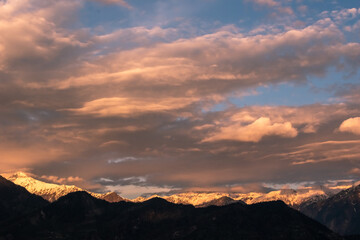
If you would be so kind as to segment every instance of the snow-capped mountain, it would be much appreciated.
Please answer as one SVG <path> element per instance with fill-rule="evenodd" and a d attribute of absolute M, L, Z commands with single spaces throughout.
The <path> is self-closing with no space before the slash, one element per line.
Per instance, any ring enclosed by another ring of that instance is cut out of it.
<path fill-rule="evenodd" d="M 283 190 L 278 190 L 265 193 L 256 192 L 244 193 L 230 193 L 208 192 L 189 192 L 179 193 L 168 196 L 162 196 L 154 195 L 150 197 L 139 197 L 131 201 L 134 202 L 142 202 L 155 197 L 159 197 L 176 204 L 190 204 L 198 207 L 210 205 L 217 200 L 225 197 L 233 199 L 235 201 L 242 201 L 247 204 L 280 200 L 284 202 L 288 205 L 294 208 L 299 208 L 300 205 L 309 204 L 321 200 L 326 199 L 333 194 L 320 189 L 304 189 L 298 190 L 287 189 Z M 36 179 L 23 172 L 18 172 L 10 175 L 6 175 L 6 178 L 16 184 L 26 188 L 31 193 L 38 195 L 51 202 L 55 201 L 61 197 L 73 192 L 82 191 L 86 191 L 85 190 L 73 185 L 62 185 L 51 183 L 47 183 Z M 114 192 L 111 192 L 103 194 L 95 193 L 87 191 L 89 194 L 97 198 L 105 200 L 109 202 L 130 201 L 121 197 Z"/>
<path fill-rule="evenodd" d="M 306 215 L 318 221 L 326 226 L 333 231 L 342 235 L 359 235 L 360 233 L 360 185 L 358 185 L 342 191 L 326 199 L 311 203 L 300 207 L 300 211 Z"/>
<path fill-rule="evenodd" d="M 237 200 L 241 200 L 249 204 L 263 202 L 280 200 L 284 202 L 289 206 L 297 208 L 300 204 L 317 199 L 323 199 L 328 198 L 331 194 L 321 189 L 303 189 L 299 190 L 287 189 L 272 191 L 268 193 L 257 193 L 243 194 L 239 194 L 233 199 Z"/>
<path fill-rule="evenodd" d="M 170 202 L 178 204 L 190 204 L 196 206 L 200 206 L 210 202 L 221 198 L 226 197 L 230 198 L 236 201 L 242 201 L 248 204 L 252 204 L 256 203 L 280 200 L 284 202 L 288 205 L 292 207 L 297 208 L 301 204 L 308 201 L 324 199 L 329 198 L 330 194 L 320 189 L 316 190 L 310 189 L 303 189 L 298 191 L 290 189 L 273 191 L 267 193 L 251 192 L 246 194 L 242 193 L 219 193 L 193 192 L 181 193 L 168 196 L 162 196 L 154 195 L 148 198 L 140 197 L 136 198 L 133 202 L 140 202 L 156 197 L 160 197 Z"/>
<path fill-rule="evenodd" d="M 73 185 L 62 185 L 51 183 L 47 183 L 36 179 L 23 172 L 17 172 L 10 175 L 5 175 L 7 179 L 18 185 L 19 185 L 27 189 L 31 193 L 38 195 L 51 202 L 55 201 L 61 197 L 73 192 L 86 191 L 86 190 L 80 188 Z M 114 192 L 111 192 L 103 194 L 95 193 L 87 191 L 88 193 L 97 198 L 105 200 L 111 202 L 117 202 L 125 200 Z"/>

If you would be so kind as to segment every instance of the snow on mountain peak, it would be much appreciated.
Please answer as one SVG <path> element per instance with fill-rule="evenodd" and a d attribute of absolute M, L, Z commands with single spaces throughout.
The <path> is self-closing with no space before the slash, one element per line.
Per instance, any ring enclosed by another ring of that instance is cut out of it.
<path fill-rule="evenodd" d="M 305 202 L 329 197 L 329 193 L 322 189 L 302 189 L 300 190 L 286 189 L 277 190 L 266 193 L 255 192 L 245 193 L 230 193 L 208 192 L 187 192 L 175 194 L 168 196 L 162 196 L 154 195 L 148 198 L 142 197 L 132 200 L 134 202 L 142 202 L 155 197 L 160 197 L 170 202 L 177 204 L 190 204 L 196 206 L 200 206 L 204 204 L 224 197 L 228 197 L 233 199 L 236 201 L 240 200 L 248 204 L 252 204 L 261 202 L 281 200 L 290 206 L 296 207 Z M 87 191 L 73 185 L 61 185 L 53 183 L 47 183 L 33 178 L 32 175 L 22 172 L 17 172 L 10 175 L 8 173 L 5 177 L 16 184 L 24 187 L 31 193 L 41 196 L 48 201 L 52 202 L 69 193 L 79 191 Z M 88 192 L 88 193 L 97 198 L 110 202 L 129 201 L 121 197 L 117 194 L 113 192 L 109 192 L 104 194 Z"/>
<path fill-rule="evenodd" d="M 180 204 L 190 204 L 196 206 L 200 206 L 211 201 L 219 199 L 223 197 L 228 197 L 234 200 L 239 201 L 239 200 L 244 202 L 247 204 L 252 204 L 262 202 L 281 200 L 290 206 L 295 207 L 299 206 L 302 202 L 308 201 L 312 199 L 327 198 L 329 195 L 322 190 L 315 190 L 309 189 L 301 191 L 297 191 L 292 189 L 288 189 L 284 190 L 278 190 L 272 191 L 268 193 L 252 192 L 248 193 L 234 193 L 200 192 L 190 192 L 174 194 L 169 196 L 162 196 L 161 198 L 173 203 Z M 145 201 L 154 197 L 160 197 L 155 195 L 148 198 L 140 197 L 134 200 L 134 202 L 140 202 Z"/>
<path fill-rule="evenodd" d="M 7 179 L 25 188 L 31 193 L 41 196 L 45 199 L 51 202 L 52 202 L 63 196 L 68 194 L 69 193 L 78 191 L 82 191 L 84 190 L 73 185 L 69 186 L 70 185 L 60 185 L 52 183 L 48 183 L 38 180 L 23 172 L 17 172 L 7 177 Z"/>
<path fill-rule="evenodd" d="M 86 191 L 86 190 L 80 188 L 73 185 L 61 185 L 53 183 L 47 183 L 36 179 L 30 176 L 32 174 L 27 174 L 23 172 L 17 172 L 12 174 L 4 174 L 5 177 L 16 184 L 21 186 L 27 189 L 31 193 L 38 195 L 51 202 L 55 201 L 61 197 L 73 192 L 82 191 Z M 94 193 L 87 191 L 90 194 L 97 198 L 106 200 L 110 202 L 114 202 L 123 201 L 124 199 L 115 193 L 112 192 L 103 194 L 98 193 Z"/>

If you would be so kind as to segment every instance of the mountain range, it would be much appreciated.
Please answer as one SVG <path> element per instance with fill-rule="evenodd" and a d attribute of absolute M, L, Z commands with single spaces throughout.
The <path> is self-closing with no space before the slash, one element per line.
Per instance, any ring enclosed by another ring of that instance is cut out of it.
<path fill-rule="evenodd" d="M 0 213 L 6 213 L 0 222 L 0 239 L 35 239 L 39 240 L 46 239 L 122 239 L 133 240 L 152 239 L 156 240 L 181 239 L 187 239 L 191 240 L 204 239 L 210 240 L 214 239 L 230 240 L 234 239 L 295 240 L 311 239 L 326 240 L 338 240 L 345 239 L 324 226 L 283 203 L 282 201 L 274 201 L 249 205 L 239 202 L 232 203 L 225 206 L 215 206 L 196 208 L 192 205 L 174 204 L 160 198 L 155 198 L 142 202 L 136 203 L 123 201 L 112 203 L 96 198 L 84 191 L 70 193 L 51 203 L 33 194 L 29 193 L 26 189 L 0 177 Z"/>
<path fill-rule="evenodd" d="M 73 192 L 85 191 L 85 190 L 73 185 L 61 185 L 53 183 L 48 183 L 39 180 L 32 177 L 28 174 L 23 172 L 18 172 L 14 173 L 5 175 L 7 179 L 18 185 L 23 187 L 31 193 L 35 194 L 42 197 L 46 200 L 51 202 L 55 201 L 61 197 Z M 105 200 L 111 202 L 115 202 L 124 201 L 127 199 L 121 198 L 118 194 L 114 192 L 110 192 L 103 194 L 87 191 L 87 192 L 96 198 Z"/>
<path fill-rule="evenodd" d="M 80 192 L 86 192 L 94 198 L 103 200 L 114 203 L 127 201 L 128 202 L 141 203 L 160 198 L 172 203 L 180 205 L 192 205 L 198 208 L 205 208 L 211 206 L 223 206 L 235 204 L 249 205 L 258 203 L 276 201 L 281 200 L 289 206 L 303 213 L 313 219 L 323 224 L 333 231 L 342 235 L 360 235 L 360 193 L 360 186 L 352 187 L 337 193 L 325 191 L 321 189 L 317 190 L 284 190 L 272 191 L 268 193 L 258 193 L 254 192 L 246 194 L 238 193 L 213 193 L 195 192 L 181 193 L 160 197 L 156 195 L 146 198 L 142 197 L 132 200 L 126 199 L 113 192 L 102 194 L 85 191 L 79 187 L 67 185 L 60 185 L 52 183 L 47 183 L 31 177 L 29 174 L 20 172 L 12 174 L 8 174 L 6 181 L 3 177 L 1 181 L 2 187 L 0 194 L 3 196 L 13 200 L 7 206 L 4 202 L 0 202 L 2 211 L 0 214 L 0 220 L 9 216 L 15 216 L 21 213 L 30 211 L 45 206 L 48 202 L 55 202 L 62 197 L 66 196 L 71 193 Z M 14 192 L 7 190 L 6 186 L 15 189 Z M 14 210 L 14 214 L 8 213 Z M 26 194 L 28 190 L 31 195 Z"/>
<path fill-rule="evenodd" d="M 241 201 L 247 204 L 251 204 L 263 202 L 274 201 L 280 200 L 284 202 L 288 205 L 292 207 L 297 209 L 300 205 L 306 202 L 310 202 L 317 201 L 321 199 L 325 199 L 334 194 L 336 192 L 331 192 L 320 189 L 303 189 L 298 191 L 290 189 L 285 189 L 283 190 L 279 190 L 273 191 L 266 193 L 255 192 L 245 193 L 224 193 L 202 192 L 187 192 L 175 194 L 168 196 L 163 196 L 155 195 L 148 197 L 139 197 L 133 200 L 135 202 L 140 202 L 148 200 L 155 197 L 159 197 L 176 204 L 190 204 L 199 207 L 203 205 L 207 205 L 211 201 L 225 197 L 230 198 L 236 201 Z"/>
<path fill-rule="evenodd" d="M 139 197 L 133 200 L 126 199 L 114 192 L 110 192 L 103 194 L 87 191 L 90 194 L 96 198 L 105 200 L 111 202 L 127 201 L 142 202 L 156 197 L 161 198 L 176 204 L 189 204 L 198 207 L 206 206 L 210 205 L 219 199 L 232 199 L 232 201 L 223 201 L 223 203 L 235 201 L 241 201 L 250 204 L 263 202 L 280 200 L 292 207 L 297 208 L 305 202 L 317 201 L 321 199 L 326 199 L 334 193 L 320 189 L 315 190 L 311 189 L 298 190 L 286 189 L 284 190 L 277 190 L 266 193 L 252 192 L 244 194 L 245 193 L 229 193 L 207 192 L 188 192 L 173 194 L 169 196 L 163 196 L 155 195 L 148 197 Z M 49 183 L 36 179 L 29 174 L 22 172 L 11 173 L 6 175 L 7 179 L 27 189 L 31 193 L 38 195 L 51 202 L 55 201 L 61 197 L 73 192 L 85 191 L 85 190 L 73 185 L 61 185 L 53 183 Z M 218 200 L 216 204 L 220 204 Z"/>

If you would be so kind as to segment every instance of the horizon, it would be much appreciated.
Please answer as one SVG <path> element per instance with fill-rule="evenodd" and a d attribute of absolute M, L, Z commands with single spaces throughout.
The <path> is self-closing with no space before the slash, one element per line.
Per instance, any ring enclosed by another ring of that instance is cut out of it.
<path fill-rule="evenodd" d="M 146 1 L 132 0 L 0 0 L 0 172 L 7 173 L 22 171 L 52 183 L 72 185 L 94 192 L 114 191 L 123 196 L 138 196 L 155 193 L 187 192 L 193 190 L 219 192 L 264 192 L 270 189 L 297 189 L 324 186 L 336 189 L 360 183 L 360 5 L 358 0 L 338 1 L 312 0 L 199 0 L 195 1 L 157 0 Z"/>
<path fill-rule="evenodd" d="M 34 174 L 21 171 L 16 172 L 0 173 L 0 175 L 6 179 L 11 181 L 18 185 L 25 187 L 29 192 L 37 195 L 40 194 L 39 190 L 50 187 L 61 186 L 74 187 L 79 188 L 83 191 L 90 193 L 100 194 L 115 193 L 121 197 L 131 201 L 143 198 L 141 201 L 147 200 L 156 197 L 170 197 L 176 195 L 180 196 L 183 194 L 216 194 L 231 197 L 235 194 L 239 195 L 258 194 L 266 194 L 285 191 L 289 190 L 294 191 L 298 194 L 302 194 L 311 192 L 322 191 L 330 196 L 338 193 L 341 191 L 360 186 L 360 181 L 354 182 L 343 180 L 348 185 L 314 185 L 309 187 L 299 186 L 301 185 L 293 186 L 285 185 L 280 188 L 272 188 L 265 186 L 257 191 L 249 192 L 240 191 L 235 189 L 222 190 L 214 189 L 203 190 L 191 189 L 184 191 L 180 189 L 167 192 L 151 192 L 140 195 L 137 192 L 133 193 L 126 193 L 123 195 L 115 190 L 116 191 L 110 191 L 113 189 L 108 189 L 104 191 L 92 191 L 89 189 L 83 189 L 75 184 L 70 185 L 66 184 L 64 179 L 62 182 L 57 181 L 60 179 L 48 179 L 47 176 L 38 176 Z M 35 185 L 31 183 L 21 181 L 21 184 L 15 180 L 22 178 L 30 178 L 40 182 L 40 183 L 46 185 Z M 317 196 L 319 193 L 315 193 Z"/>
<path fill-rule="evenodd" d="M 197 206 L 195 203 L 200 201 L 200 205 L 224 197 L 228 197 L 233 200 L 250 201 L 246 204 L 251 204 L 270 201 L 270 199 L 275 200 L 280 200 L 288 204 L 294 201 L 295 205 L 323 195 L 328 196 L 333 196 L 339 194 L 341 191 L 360 186 L 360 182 L 354 183 L 350 185 L 336 186 L 315 186 L 303 188 L 289 188 L 289 186 L 284 186 L 280 189 L 265 188 L 261 191 L 247 192 L 239 192 L 234 190 L 224 191 L 209 190 L 205 191 L 187 190 L 186 192 L 179 190 L 174 190 L 170 192 L 149 193 L 138 196 L 137 194 L 126 196 L 113 191 L 103 192 L 93 192 L 87 189 L 82 189 L 75 185 L 67 185 L 63 183 L 57 183 L 33 174 L 20 171 L 19 172 L 9 173 L 0 173 L 0 176 L 10 181 L 19 186 L 23 187 L 30 193 L 40 196 L 50 202 L 56 201 L 59 197 L 63 197 L 71 193 L 79 191 L 84 191 L 91 195 L 92 197 L 102 199 L 103 195 L 106 195 L 110 193 L 115 193 L 122 198 L 121 201 L 141 202 L 149 200 L 157 197 L 162 198 L 170 202 L 177 203 L 172 197 L 178 198 L 181 201 L 188 201 L 187 204 L 191 204 Z M 76 190 L 66 191 L 60 194 L 64 187 L 76 188 Z M 299 197 L 299 202 L 290 199 L 292 194 Z M 49 199 L 48 199 L 52 194 L 56 194 Z M 31 182 L 27 181 L 23 181 L 30 179 Z M 282 194 L 285 198 L 281 199 Z M 280 194 L 276 195 L 277 191 Z M 197 195 L 196 199 L 193 198 Z"/>

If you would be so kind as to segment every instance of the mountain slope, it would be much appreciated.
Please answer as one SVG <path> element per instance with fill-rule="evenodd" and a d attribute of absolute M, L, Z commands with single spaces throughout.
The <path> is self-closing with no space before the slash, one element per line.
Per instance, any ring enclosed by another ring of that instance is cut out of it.
<path fill-rule="evenodd" d="M 235 203 L 240 203 L 246 205 L 246 203 L 240 200 L 235 200 L 229 197 L 225 196 L 223 197 L 206 202 L 200 205 L 197 205 L 197 207 L 201 207 L 218 206 L 224 206 Z"/>
<path fill-rule="evenodd" d="M 47 201 L 40 197 L 30 193 L 24 188 L 17 185 L 11 182 L 0 176 L 0 221 L 6 220 L 10 218 L 24 214 L 40 208 L 45 206 L 49 203 Z"/>
<path fill-rule="evenodd" d="M 55 201 L 61 197 L 73 192 L 86 191 L 80 188 L 73 185 L 61 185 L 52 183 L 48 183 L 35 179 L 31 177 L 27 174 L 22 172 L 18 172 L 7 176 L 7 179 L 18 185 L 19 185 L 27 189 L 31 193 L 38 195 L 51 202 Z M 88 192 L 92 195 L 97 198 L 106 200 L 110 202 L 116 202 L 122 201 L 126 200 L 113 192 L 102 194 Z"/>
<path fill-rule="evenodd" d="M 316 202 L 300 207 L 300 211 L 312 218 L 322 223 L 337 233 L 347 235 L 351 235 L 360 234 L 360 185 L 342 191 L 335 195 L 327 199 Z"/>
<path fill-rule="evenodd" d="M 195 240 L 199 239 L 216 240 L 249 239 L 258 240 L 280 240 L 284 239 L 301 240 L 305 239 L 310 240 L 339 240 L 343 239 L 325 227 L 279 201 L 248 205 L 237 203 L 220 207 L 196 208 L 190 205 L 176 205 L 159 198 L 154 198 L 141 203 L 132 203 L 128 202 L 110 203 L 94 198 L 86 192 L 71 193 L 37 212 L 7 224 L 0 225 L 0 237 L 6 235 L 18 239 L 91 239 L 162 240 L 178 239 Z"/>

